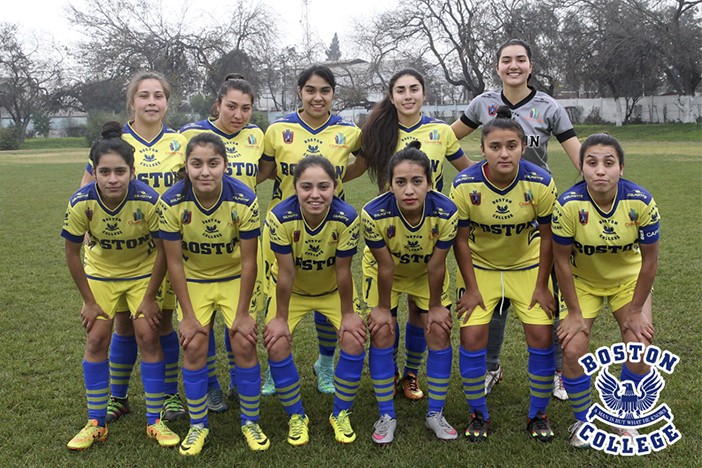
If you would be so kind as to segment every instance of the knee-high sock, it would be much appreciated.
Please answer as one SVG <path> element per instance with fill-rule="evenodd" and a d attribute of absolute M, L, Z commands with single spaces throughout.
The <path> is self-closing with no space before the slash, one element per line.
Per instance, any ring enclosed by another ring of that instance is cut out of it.
<path fill-rule="evenodd" d="M 369 360 L 370 373 L 375 393 L 379 408 L 379 413 L 381 416 L 387 414 L 396 419 L 393 398 L 394 376 L 393 372 L 392 359 L 393 348 L 377 348 L 371 345 Z"/>
<path fill-rule="evenodd" d="M 335 395 L 333 409 L 333 416 L 337 417 L 340 411 L 350 409 L 356 396 L 361 381 L 361 377 L 365 356 L 365 350 L 357 355 L 352 355 L 340 350 L 340 355 L 335 370 L 334 380 L 335 388 Z"/>
<path fill-rule="evenodd" d="M 403 375 L 407 375 L 409 371 L 417 375 L 419 374 L 419 369 L 423 361 L 427 346 L 423 328 L 413 326 L 408 322 L 406 323 L 405 338 L 405 365 Z"/>
<path fill-rule="evenodd" d="M 626 363 L 624 363 L 620 374 L 620 381 L 628 380 L 634 382 L 634 387 L 638 387 L 640 381 L 648 374 L 637 374 L 633 372 L 627 367 Z"/>
<path fill-rule="evenodd" d="M 463 383 L 464 393 L 472 412 L 480 411 L 485 419 L 489 419 L 488 411 L 485 398 L 486 357 L 486 347 L 478 351 L 469 351 L 461 347 L 460 352 L 459 365 Z"/>
<path fill-rule="evenodd" d="M 427 360 L 427 369 L 428 391 L 429 400 L 428 407 L 428 412 L 441 412 L 444 406 L 450 378 L 452 363 L 452 348 L 449 346 L 448 348 L 436 351 L 429 349 Z"/>
<path fill-rule="evenodd" d="M 160 418 L 161 413 L 163 409 L 164 399 L 165 371 L 165 360 L 154 363 L 141 362 L 141 372 L 143 388 L 144 388 L 147 418 L 149 425 L 155 424 Z"/>
<path fill-rule="evenodd" d="M 99 427 L 104 427 L 106 423 L 107 405 L 108 405 L 110 380 L 109 375 L 109 362 L 106 360 L 99 363 L 91 363 L 83 360 L 83 368 L 87 399 L 88 419 L 97 419 Z"/>
<path fill-rule="evenodd" d="M 288 415 L 298 414 L 305 415 L 300 393 L 300 380 L 298 371 L 294 363 L 291 354 L 286 358 L 279 361 L 273 361 L 269 359 L 269 367 L 275 384 L 276 392 Z"/>
<path fill-rule="evenodd" d="M 213 330 L 210 330 L 209 334 L 209 338 L 207 358 L 208 382 L 208 388 L 214 388 L 218 389 L 221 388 L 217 377 L 216 366 L 216 351 L 215 334 Z"/>
<path fill-rule="evenodd" d="M 229 329 L 225 324 L 224 331 L 224 336 L 225 346 L 227 354 L 230 378 L 230 387 L 233 387 L 237 385 L 236 374 L 236 370 L 235 357 L 231 345 L 231 341 L 229 335 Z"/>
<path fill-rule="evenodd" d="M 539 410 L 545 413 L 545 410 L 550 400 L 553 387 L 553 381 L 555 370 L 555 348 L 553 344 L 552 346 L 546 349 L 541 349 L 528 347 L 529 356 L 528 367 L 531 397 L 528 417 L 533 418 Z"/>
<path fill-rule="evenodd" d="M 167 395 L 173 395 L 178 393 L 178 370 L 180 346 L 177 333 L 175 330 L 167 335 L 160 337 L 161 346 L 164 354 L 165 370 L 165 382 L 164 393 Z"/>
<path fill-rule="evenodd" d="M 190 415 L 191 425 L 198 424 L 203 424 L 207 429 L 208 425 L 208 409 L 207 402 L 208 374 L 207 365 L 197 370 L 190 370 L 183 368 L 182 374 L 188 409 Z"/>
<path fill-rule="evenodd" d="M 138 348 L 135 336 L 121 336 L 114 333 L 111 340 L 109 359 L 109 368 L 112 396 L 116 398 L 127 398 L 129 383 L 132 371 L 137 359 Z"/>
<path fill-rule="evenodd" d="M 591 377 L 585 374 L 585 375 L 572 379 L 567 378 L 563 375 L 563 383 L 569 398 L 570 403 L 576 420 L 587 422 L 587 413 L 591 405 Z"/>
<path fill-rule="evenodd" d="M 326 316 L 316 311 L 314 313 L 314 321 L 318 339 L 319 352 L 321 356 L 334 356 L 337 345 L 337 335 L 334 326 L 328 321 Z"/>
<path fill-rule="evenodd" d="M 236 367 L 236 385 L 238 389 L 240 405 L 241 420 L 243 425 L 247 420 L 257 422 L 259 418 L 259 413 L 261 389 L 261 377 L 260 366 L 258 363 L 254 366 L 248 368 Z"/>

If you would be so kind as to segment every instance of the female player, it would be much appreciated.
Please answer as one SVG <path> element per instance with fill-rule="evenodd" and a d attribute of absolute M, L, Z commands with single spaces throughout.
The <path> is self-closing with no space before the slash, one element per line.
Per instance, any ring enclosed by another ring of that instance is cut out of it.
<path fill-rule="evenodd" d="M 214 119 L 208 119 L 186 125 L 179 130 L 188 141 L 194 136 L 204 132 L 212 133 L 222 138 L 227 149 L 228 165 L 226 175 L 236 178 L 246 184 L 251 190 L 255 191 L 259 160 L 263 151 L 263 132 L 255 125 L 248 123 L 252 115 L 255 95 L 252 86 L 239 74 L 233 73 L 226 76 L 218 91 L 216 102 L 213 111 Z M 217 378 L 215 362 L 216 350 L 214 333 L 210 333 L 208 353 L 208 410 L 216 412 L 226 411 L 228 406 L 222 397 L 222 390 Z M 264 275 L 262 256 L 259 249 L 258 264 L 258 276 L 250 309 L 256 313 L 262 310 L 264 304 L 262 286 Z M 236 383 L 234 358 L 228 337 L 228 331 L 225 326 L 225 342 L 228 355 L 230 382 L 228 397 L 231 401 L 236 398 Z"/>
<path fill-rule="evenodd" d="M 208 378 L 207 359 L 209 324 L 215 310 L 221 311 L 227 326 L 236 364 L 236 378 L 240 401 L 242 431 L 251 450 L 266 450 L 271 444 L 258 425 L 260 393 L 260 368 L 256 352 L 257 324 L 248 311 L 256 278 L 258 238 L 260 233 L 259 207 L 255 195 L 245 184 L 231 177 L 224 177 L 227 166 L 226 148 L 220 137 L 211 133 L 202 133 L 192 138 L 186 148 L 186 179 L 176 184 L 162 196 L 160 203 L 161 215 L 160 226 L 172 285 L 178 299 L 180 342 L 184 351 L 183 379 L 191 422 L 190 431 L 179 448 L 182 455 L 197 455 L 201 450 L 209 433 L 206 402 Z"/>
<path fill-rule="evenodd" d="M 502 105 L 508 105 L 512 111 L 513 118 L 519 122 L 526 133 L 527 145 L 522 158 L 550 172 L 547 162 L 547 145 L 551 136 L 555 136 L 571 160 L 575 168 L 579 170 L 578 161 L 579 142 L 565 109 L 552 97 L 529 86 L 529 80 L 533 70 L 531 46 L 520 40 L 512 39 L 502 44 L 497 51 L 496 71 L 503 84 L 502 88 L 484 93 L 473 99 L 459 119 L 451 125 L 459 141 L 481 125 L 494 118 L 497 108 Z M 494 314 L 490 327 L 487 356 L 488 373 L 486 381 L 486 392 L 490 393 L 492 387 L 502 379 L 502 371 L 499 361 L 499 356 L 503 339 L 509 303 L 505 303 L 499 314 Z M 557 372 L 554 378 L 554 397 L 566 401 L 567 395 L 562 385 L 561 374 L 561 356 L 560 347 L 554 330 L 553 336 L 556 343 Z M 556 317 L 556 328 L 558 325 L 558 317 Z"/>
<path fill-rule="evenodd" d="M 376 423 L 372 441 L 378 444 L 388 444 L 393 441 L 396 422 L 393 400 L 393 353 L 396 329 L 397 308 L 401 292 L 412 294 L 419 311 L 429 350 L 427 361 L 427 377 L 429 384 L 429 400 L 426 426 L 441 440 L 456 439 L 457 433 L 442 415 L 452 363 L 450 303 L 445 261 L 456 233 L 457 213 L 454 203 L 440 193 L 432 190 L 432 172 L 429 158 L 419 149 L 421 143 L 414 141 L 390 158 L 387 167 L 388 192 L 369 202 L 362 210 L 363 231 L 367 246 L 363 257 L 364 293 L 366 303 L 371 310 L 368 316 L 368 326 L 371 336 L 369 366 L 381 418 Z"/>
<path fill-rule="evenodd" d="M 578 361 L 588 350 L 590 332 L 606 297 L 621 330 L 622 340 L 626 343 L 638 342 L 646 346 L 651 344 L 653 336 L 651 291 L 658 265 L 659 239 L 659 215 L 656 203 L 645 189 L 623 178 L 624 152 L 618 141 L 607 134 L 595 134 L 586 139 L 580 150 L 580 162 L 584 179 L 562 194 L 555 206 L 553 228 L 555 266 L 561 297 L 561 322 L 558 333 L 563 349 L 563 379 L 577 423 L 571 426 L 571 444 L 577 448 L 589 445 L 578 435 L 591 403 L 591 377 L 585 374 Z M 650 369 L 642 362 L 625 362 L 621 372 L 621 381 L 629 380 L 636 387 Z M 632 430 L 617 429 L 620 434 L 633 436 Z"/>
<path fill-rule="evenodd" d="M 158 72 L 141 72 L 133 77 L 127 87 L 127 110 L 132 119 L 122 129 L 122 138 L 135 148 L 135 170 L 136 178 L 162 194 L 176 182 L 177 174 L 183 169 L 185 141 L 183 137 L 163 124 L 171 91 L 168 81 Z M 115 329 L 110 348 L 110 364 L 111 398 L 108 404 L 107 423 L 112 422 L 131 411 L 127 396 L 130 377 L 137 358 L 137 343 L 131 321 L 126 314 L 118 314 L 115 318 Z M 166 378 L 164 420 L 175 421 L 186 416 L 185 409 L 178 395 L 178 374 L 179 348 L 178 337 L 173 326 L 172 315 L 175 308 L 175 297 L 167 277 L 159 292 L 158 297 L 162 312 L 162 318 L 159 323 L 159 333 L 166 364 Z M 81 185 L 85 185 L 92 180 L 92 165 L 88 163 Z"/>
<path fill-rule="evenodd" d="M 461 333 L 460 368 L 466 397 L 473 414 L 465 433 L 471 441 L 480 442 L 487 439 L 490 419 L 485 401 L 486 349 L 490 319 L 494 309 L 503 299 L 510 299 L 515 312 L 522 322 L 529 351 L 528 369 L 531 394 L 527 428 L 533 438 L 547 443 L 554 437 L 545 414 L 551 394 L 555 369 L 555 352 L 552 336 L 553 319 L 556 303 L 548 284 L 552 265 L 551 234 L 551 216 L 556 194 L 556 188 L 549 174 L 535 165 L 521 159 L 526 143 L 526 136 L 520 124 L 511 118 L 511 113 L 507 105 L 497 108 L 497 117 L 482 127 L 481 148 L 485 161 L 459 173 L 453 184 L 451 195 L 459 210 L 459 226 L 454 249 L 460 273 L 457 278 L 457 318 L 462 318 Z"/>
<path fill-rule="evenodd" d="M 295 194 L 273 208 L 267 218 L 270 233 L 271 247 L 277 257 L 270 275 L 276 287 L 269 304 L 266 327 L 263 334 L 265 344 L 269 354 L 269 367 L 281 402 L 290 416 L 288 442 L 295 446 L 309 442 L 308 421 L 301 402 L 299 375 L 291 356 L 292 333 L 304 315 L 314 310 L 324 314 L 333 325 L 338 335 L 341 349 L 335 373 L 336 393 L 333 410 L 329 420 L 334 430 L 336 440 L 341 443 L 350 443 L 357 439 L 349 421 L 349 411 L 359 387 L 365 354 L 366 328 L 364 320 L 354 308 L 354 289 L 351 271 L 351 263 L 357 248 L 360 222 L 354 209 L 334 195 L 338 181 L 334 167 L 328 159 L 320 156 L 306 156 L 296 166 L 292 175 Z"/>
<path fill-rule="evenodd" d="M 314 65 L 303 71 L 298 78 L 298 95 L 302 103 L 301 109 L 278 120 L 269 126 L 266 132 L 264 150 L 259 169 L 258 182 L 262 182 L 275 172 L 276 177 L 272 198 L 267 211 L 294 194 L 293 183 L 293 171 L 295 166 L 302 158 L 312 155 L 322 156 L 330 160 L 335 168 L 338 180 L 336 194 L 343 200 L 344 196 L 342 184 L 350 153 L 358 151 L 360 147 L 360 130 L 352 123 L 330 113 L 336 85 L 335 77 L 328 67 L 320 65 Z M 314 319 L 318 337 L 320 355 L 313 368 L 318 380 L 318 388 L 321 393 L 335 393 L 333 381 L 334 367 L 334 356 L 337 340 L 333 325 L 329 323 L 324 315 L 315 312 Z M 268 230 L 264 228 L 263 238 L 264 260 L 267 277 L 275 257 L 269 247 Z M 273 382 L 268 378 L 263 390 L 264 395 L 274 393 Z"/>
<path fill-rule="evenodd" d="M 443 189 L 443 166 L 446 159 L 460 171 L 473 163 L 466 157 L 449 125 L 445 123 L 422 114 L 421 109 L 426 96 L 424 77 L 416 70 L 409 68 L 395 73 L 390 80 L 387 94 L 374 108 L 363 127 L 362 138 L 363 155 L 349 165 L 346 180 L 359 175 L 368 167 L 372 179 L 376 182 L 381 193 L 388 190 L 387 166 L 392 155 L 403 148 L 411 141 L 420 141 L 424 153 L 430 158 L 432 173 L 432 187 L 439 192 Z M 412 399 L 421 399 L 424 395 L 417 382 L 417 377 L 426 349 L 426 344 L 420 312 L 408 295 L 408 319 L 405 329 L 405 365 L 400 384 L 406 397 Z M 396 355 L 399 342 L 399 323 L 395 335 L 395 360 L 396 378 L 400 376 L 397 370 Z"/>
<path fill-rule="evenodd" d="M 109 366 L 107 356 L 113 322 L 116 315 L 122 315 L 133 322 L 142 356 L 141 370 L 147 409 L 147 435 L 163 446 L 174 446 L 181 440 L 160 420 L 163 407 L 164 383 L 166 368 L 158 334 L 159 322 L 162 318 L 156 299 L 156 294 L 165 274 L 165 259 L 158 231 L 157 193 L 145 184 L 134 179 L 134 148 L 121 138 L 120 124 L 109 121 L 103 128 L 102 137 L 92 145 L 90 156 L 95 180 L 77 191 L 71 199 L 65 215 L 63 231 L 68 268 L 84 302 L 81 312 L 82 323 L 88 333 L 83 366 L 88 405 L 88 424 L 67 444 L 70 450 L 88 449 L 94 441 L 104 441 L 108 434 L 106 423 L 108 403 Z M 81 259 L 80 251 L 86 233 L 91 243 L 85 250 L 85 268 Z"/>

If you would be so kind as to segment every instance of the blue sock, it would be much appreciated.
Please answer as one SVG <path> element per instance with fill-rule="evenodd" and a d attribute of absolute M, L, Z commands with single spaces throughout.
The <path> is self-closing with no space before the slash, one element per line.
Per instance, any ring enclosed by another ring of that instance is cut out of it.
<path fill-rule="evenodd" d="M 135 336 L 121 336 L 114 333 L 111 340 L 109 359 L 109 369 L 112 397 L 122 399 L 127 398 L 129 383 L 132 371 L 137 359 L 138 348 Z"/>
<path fill-rule="evenodd" d="M 369 352 L 369 363 L 370 373 L 379 409 L 380 416 L 387 414 L 392 418 L 396 418 L 393 399 L 394 376 L 393 372 L 392 361 L 393 348 L 377 348 L 371 345 Z"/>
<path fill-rule="evenodd" d="M 208 382 L 207 378 L 208 372 L 206 365 L 201 368 L 196 370 L 189 370 L 183 367 L 183 381 L 186 397 L 188 410 L 190 415 L 191 425 L 198 424 L 203 424 L 205 428 L 209 427 L 208 422 L 207 389 Z"/>
<path fill-rule="evenodd" d="M 165 370 L 165 382 L 164 393 L 167 395 L 174 395 L 178 393 L 178 370 L 180 347 L 179 339 L 176 330 L 167 335 L 160 337 L 161 346 L 164 354 Z"/>
<path fill-rule="evenodd" d="M 489 419 L 489 416 L 485 398 L 486 357 L 486 347 L 478 351 L 468 351 L 461 347 L 460 352 L 459 365 L 462 378 L 465 397 L 473 413 L 477 410 L 481 412 L 485 420 Z"/>
<path fill-rule="evenodd" d="M 528 364 L 528 368 L 531 396 L 528 417 L 533 419 L 538 411 L 545 413 L 546 408 L 550 400 L 553 387 L 553 382 L 555 371 L 555 346 L 553 345 L 546 349 L 541 349 L 528 347 L 529 357 Z"/>
<path fill-rule="evenodd" d="M 591 377 L 585 374 L 584 375 L 573 379 L 566 378 L 565 376 L 562 377 L 563 383 L 569 398 L 570 403 L 576 420 L 587 422 L 586 416 L 591 404 Z"/>
<path fill-rule="evenodd" d="M 400 329 L 399 322 L 396 322 L 395 329 L 395 340 L 393 346 L 393 355 L 394 374 L 399 374 L 399 367 L 397 361 L 400 339 Z"/>
<path fill-rule="evenodd" d="M 208 389 L 213 388 L 220 389 L 221 387 L 218 381 L 216 369 L 216 350 L 215 335 L 212 329 L 209 333 L 209 341 L 207 357 L 208 383 Z"/>
<path fill-rule="evenodd" d="M 164 397 L 165 360 L 155 363 L 151 363 L 141 362 L 141 376 L 145 394 L 146 412 L 149 425 L 155 424 L 160 418 L 163 409 Z"/>
<path fill-rule="evenodd" d="M 99 363 L 91 363 L 83 360 L 83 368 L 86 391 L 88 412 L 88 418 L 97 420 L 98 426 L 103 427 L 106 425 L 106 418 L 109 395 L 110 380 L 109 375 L 109 362 L 106 360 Z"/>
<path fill-rule="evenodd" d="M 301 399 L 300 390 L 300 380 L 298 371 L 294 363 L 291 354 L 286 358 L 279 361 L 273 361 L 269 359 L 269 367 L 271 371 L 271 375 L 274 381 L 277 394 L 287 414 L 291 416 L 295 414 L 305 415 Z"/>
<path fill-rule="evenodd" d="M 348 354 L 342 350 L 340 350 L 339 360 L 336 366 L 334 377 L 335 390 L 335 395 L 333 409 L 333 416 L 337 417 L 340 411 L 350 409 L 356 396 L 358 389 L 360 385 L 365 356 L 365 350 L 357 355 Z"/>
<path fill-rule="evenodd" d="M 259 412 L 261 389 L 261 375 L 260 366 L 258 363 L 254 366 L 248 368 L 236 367 L 236 379 L 235 383 L 238 388 L 242 426 L 247 420 L 257 422 L 259 418 Z"/>
<path fill-rule="evenodd" d="M 405 338 L 405 365 L 403 375 L 406 375 L 411 372 L 418 376 L 420 366 L 421 366 L 427 346 L 423 328 L 413 326 L 408 322 L 406 323 Z"/>
<path fill-rule="evenodd" d="M 429 394 L 428 413 L 435 412 L 441 412 L 444 406 L 449 384 L 452 364 L 452 348 L 450 345 L 448 348 L 436 351 L 429 349 L 428 353 L 427 364 L 428 396 Z"/>
<path fill-rule="evenodd" d="M 626 363 L 624 363 L 620 374 L 620 381 L 628 380 L 633 382 L 636 389 L 640 382 L 647 374 L 641 375 L 642 374 L 637 374 L 633 372 L 627 367 Z"/>
<path fill-rule="evenodd" d="M 327 319 L 325 315 L 315 311 L 314 314 L 314 321 L 318 339 L 319 347 L 319 352 L 321 356 L 334 356 L 337 345 L 337 336 L 335 328 Z"/>
<path fill-rule="evenodd" d="M 236 374 L 236 367 L 234 354 L 231 345 L 231 341 L 229 335 L 229 328 L 225 325 L 224 329 L 225 331 L 224 336 L 225 346 L 228 358 L 229 371 L 230 377 L 230 388 L 237 385 Z"/>

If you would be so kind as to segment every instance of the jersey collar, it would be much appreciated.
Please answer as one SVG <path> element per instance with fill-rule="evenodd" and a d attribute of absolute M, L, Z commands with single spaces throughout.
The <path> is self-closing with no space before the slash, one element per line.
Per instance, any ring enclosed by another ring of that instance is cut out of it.
<path fill-rule="evenodd" d="M 311 134 L 315 135 L 323 131 L 330 123 L 333 114 L 330 113 L 327 120 L 318 128 L 314 129 L 307 124 L 302 119 L 300 115 L 303 110 L 304 109 L 300 108 L 295 112 L 295 117 L 299 125 Z"/>
<path fill-rule="evenodd" d="M 209 128 L 212 132 L 223 138 L 230 139 L 232 139 L 239 135 L 243 129 L 238 131 L 238 132 L 231 134 L 227 133 L 215 125 L 213 120 L 207 119 L 206 121 Z"/>
<path fill-rule="evenodd" d="M 124 130 L 127 131 L 124 133 L 129 133 L 141 144 L 147 147 L 150 147 L 159 142 L 165 132 L 166 128 L 163 124 L 161 130 L 157 136 L 151 141 L 147 141 L 140 136 L 133 128 L 132 125 L 133 121 L 130 121 L 127 125 L 126 123 Z"/>
<path fill-rule="evenodd" d="M 410 133 L 418 128 L 423 124 L 425 120 L 425 116 L 421 113 L 419 119 L 416 123 L 409 127 L 406 127 L 402 124 L 398 122 L 401 131 L 403 131 L 407 133 Z"/>
<path fill-rule="evenodd" d="M 129 183 L 128 189 L 123 200 L 120 203 L 114 210 L 109 209 L 102 200 L 100 192 L 96 181 L 94 184 L 94 188 L 96 195 L 96 199 L 99 205 L 104 212 L 110 216 L 116 216 L 121 210 L 125 205 L 127 200 L 133 195 L 134 190 L 133 179 Z"/>
<path fill-rule="evenodd" d="M 515 104 L 513 104 L 505 97 L 503 88 L 500 92 L 503 103 L 509 107 L 513 110 L 521 107 L 526 104 L 533 99 L 536 93 L 536 89 L 530 86 L 527 87 L 531 90 L 528 96 L 519 102 Z"/>

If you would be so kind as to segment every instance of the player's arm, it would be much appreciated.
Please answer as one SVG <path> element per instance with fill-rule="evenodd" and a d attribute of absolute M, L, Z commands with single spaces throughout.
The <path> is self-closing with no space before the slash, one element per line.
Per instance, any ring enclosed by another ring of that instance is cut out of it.
<path fill-rule="evenodd" d="M 80 183 L 80 187 L 82 187 L 95 180 L 92 174 L 86 169 L 85 170 Z"/>
<path fill-rule="evenodd" d="M 386 325 L 390 328 L 391 335 L 394 335 L 394 331 L 393 320 L 391 310 L 391 295 L 394 276 L 395 264 L 387 245 L 380 248 L 370 248 L 371 252 L 376 260 L 378 269 L 377 285 L 378 287 L 378 304 L 368 313 L 368 328 L 371 334 L 375 334 L 381 328 Z"/>
<path fill-rule="evenodd" d="M 98 316 L 109 319 L 109 317 L 101 308 L 97 303 L 90 288 L 83 266 L 80 255 L 81 243 L 76 243 L 66 239 L 65 244 L 65 255 L 68 268 L 71 275 L 83 299 L 83 305 L 81 310 L 82 324 L 86 329 L 86 332 L 90 332 L 94 323 Z"/>
<path fill-rule="evenodd" d="M 549 318 L 552 318 L 557 306 L 553 295 L 549 289 L 548 284 L 553 263 L 553 256 L 551 222 L 546 223 L 539 223 L 538 227 L 540 235 L 539 270 L 534 291 L 529 308 L 530 309 L 537 303 L 539 303 Z"/>
<path fill-rule="evenodd" d="M 136 314 L 132 317 L 136 319 L 143 315 L 152 329 L 157 332 L 162 317 L 160 308 L 157 302 L 156 297 L 159 289 L 164 280 L 167 269 L 166 259 L 163 244 L 163 240 L 159 238 L 152 238 L 157 250 L 155 263 L 149 283 L 143 299 L 137 310 Z"/>
<path fill-rule="evenodd" d="M 452 129 L 457 139 L 460 140 L 472 133 L 475 129 L 467 125 L 459 118 L 451 125 L 451 129 Z"/>
<path fill-rule="evenodd" d="M 555 269 L 558 283 L 559 291 L 568 309 L 568 315 L 561 319 L 557 332 L 562 348 L 565 349 L 572 338 L 579 333 L 582 332 L 589 336 L 589 331 L 583 318 L 575 288 L 574 279 L 570 263 L 570 258 L 573 246 L 572 241 L 566 245 L 557 242 L 552 242 Z"/>
<path fill-rule="evenodd" d="M 632 299 L 629 305 L 629 309 L 622 325 L 622 332 L 628 329 L 634 333 L 638 341 L 643 342 L 643 337 L 650 343 L 653 338 L 654 329 L 648 316 L 644 306 L 649 296 L 657 273 L 659 249 L 659 241 L 649 244 L 639 244 L 642 259 L 641 268 L 638 275 L 637 282 Z"/>
<path fill-rule="evenodd" d="M 335 260 L 335 267 L 337 278 L 338 290 L 341 306 L 341 312 L 342 316 L 341 325 L 338 334 L 339 341 L 342 342 L 346 333 L 350 333 L 358 342 L 362 346 L 365 344 L 367 335 L 365 323 L 363 319 L 354 309 L 353 303 L 354 289 L 351 267 L 353 256 L 350 255 L 341 257 L 337 256 Z"/>
<path fill-rule="evenodd" d="M 354 159 L 348 163 L 344 176 L 342 180 L 344 183 L 359 177 L 366 172 L 367 168 L 367 163 L 365 157 L 359 154 L 356 154 Z"/>
<path fill-rule="evenodd" d="M 429 291 L 429 308 L 427 316 L 427 323 L 425 333 L 431 333 L 431 326 L 435 324 L 442 328 L 450 335 L 452 325 L 450 312 L 441 302 L 441 300 L 446 271 L 446 257 L 450 248 L 440 248 L 436 245 L 427 264 L 427 272 Z"/>
<path fill-rule="evenodd" d="M 467 289 L 462 296 L 456 301 L 457 307 L 457 319 L 463 317 L 463 323 L 467 322 L 475 307 L 480 306 L 485 311 L 485 306 L 477 284 L 472 257 L 471 250 L 469 244 L 470 226 L 459 226 L 454 243 L 454 252 L 457 263 Z"/>
<path fill-rule="evenodd" d="M 274 161 L 269 161 L 262 158 L 259 161 L 259 171 L 256 177 L 256 184 L 259 184 L 263 182 L 267 179 L 275 174 L 276 165 Z"/>
<path fill-rule="evenodd" d="M 240 238 L 241 264 L 240 288 L 236 316 L 229 330 L 230 337 L 233 337 L 236 333 L 240 333 L 250 342 L 255 346 L 258 338 L 256 321 L 250 314 L 249 309 L 257 276 L 257 268 L 258 236 L 251 238 Z"/>
<path fill-rule="evenodd" d="M 276 342 L 280 339 L 287 339 L 290 346 L 292 341 L 292 336 L 290 332 L 288 323 L 289 307 L 296 271 L 294 260 L 292 253 L 282 253 L 274 251 L 278 267 L 278 274 L 275 293 L 277 304 L 276 316 L 271 319 L 266 326 L 263 334 L 265 347 L 269 351 Z"/>
<path fill-rule="evenodd" d="M 581 144 L 576 135 L 560 143 L 578 172 L 581 170 L 580 165 L 579 156 Z"/>
<path fill-rule="evenodd" d="M 449 162 L 459 171 L 459 172 L 472 165 L 477 164 L 477 162 L 470 160 L 465 154 L 458 158 Z"/>

